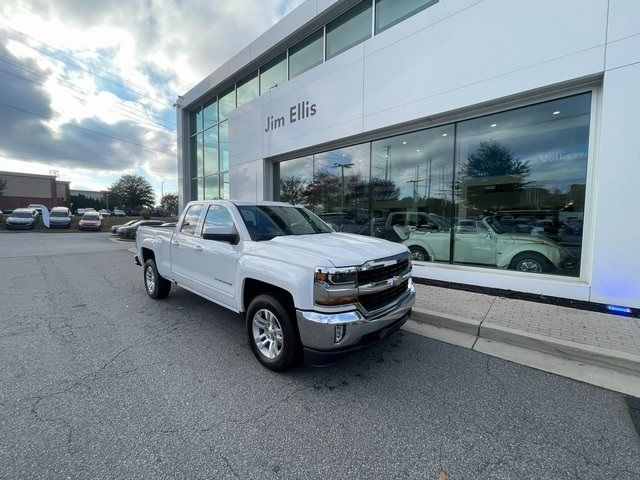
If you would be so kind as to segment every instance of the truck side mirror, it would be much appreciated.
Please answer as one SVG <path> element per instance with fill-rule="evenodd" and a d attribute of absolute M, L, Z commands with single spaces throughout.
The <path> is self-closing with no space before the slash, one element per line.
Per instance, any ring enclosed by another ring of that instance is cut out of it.
<path fill-rule="evenodd" d="M 202 238 L 206 240 L 210 240 L 228 243 L 235 245 L 239 242 L 239 235 L 234 225 L 228 226 L 207 226 L 203 228 Z"/>

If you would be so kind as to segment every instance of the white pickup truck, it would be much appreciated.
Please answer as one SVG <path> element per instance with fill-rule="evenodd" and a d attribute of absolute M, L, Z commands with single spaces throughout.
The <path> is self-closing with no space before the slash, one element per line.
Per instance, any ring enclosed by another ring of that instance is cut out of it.
<path fill-rule="evenodd" d="M 292 367 L 303 353 L 305 363 L 312 365 L 329 364 L 386 336 L 400 327 L 410 315 L 415 299 L 415 291 L 411 278 L 411 259 L 406 246 L 371 237 L 335 232 L 321 219 L 305 208 L 277 202 L 246 203 L 222 200 L 190 202 L 186 207 L 175 228 L 159 227 L 140 227 L 137 233 L 135 262 L 144 267 L 144 283 L 147 294 L 154 299 L 166 298 L 173 283 L 244 316 L 249 343 L 257 359 L 268 368 L 279 371 Z"/>

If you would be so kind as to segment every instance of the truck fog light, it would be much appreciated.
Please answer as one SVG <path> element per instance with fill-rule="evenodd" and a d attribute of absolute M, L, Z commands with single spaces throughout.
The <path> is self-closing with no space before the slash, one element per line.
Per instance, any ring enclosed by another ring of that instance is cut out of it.
<path fill-rule="evenodd" d="M 334 343 L 339 343 L 343 338 L 346 332 L 346 326 L 344 325 L 335 325 L 334 330 Z"/>

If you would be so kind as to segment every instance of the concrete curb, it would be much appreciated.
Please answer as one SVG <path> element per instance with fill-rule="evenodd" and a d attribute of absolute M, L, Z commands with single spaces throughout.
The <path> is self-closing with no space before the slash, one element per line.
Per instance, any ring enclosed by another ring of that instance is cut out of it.
<path fill-rule="evenodd" d="M 480 339 L 499 342 L 521 348 L 600 368 L 614 370 L 637 378 L 640 374 L 640 356 L 618 351 L 582 344 L 513 329 L 485 321 L 473 320 L 414 307 L 412 317 L 418 324 L 426 324 L 423 328 L 415 327 L 404 327 L 409 331 L 449 343 L 474 349 L 476 344 L 469 347 L 469 335 L 476 340 Z M 459 341 L 457 335 L 447 334 L 444 330 L 463 333 L 466 337 L 464 341 Z"/>

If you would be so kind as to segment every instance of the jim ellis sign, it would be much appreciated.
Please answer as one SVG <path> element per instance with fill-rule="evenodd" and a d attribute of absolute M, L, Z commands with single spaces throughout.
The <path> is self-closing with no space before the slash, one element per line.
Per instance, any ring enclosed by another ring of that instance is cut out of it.
<path fill-rule="evenodd" d="M 291 107 L 290 108 L 288 117 L 282 116 L 276 117 L 272 115 L 267 117 L 264 132 L 267 133 L 287 125 L 287 117 L 289 125 L 290 124 L 297 122 L 316 115 L 317 111 L 317 106 L 314 102 L 312 105 L 309 101 L 302 101 Z"/>

